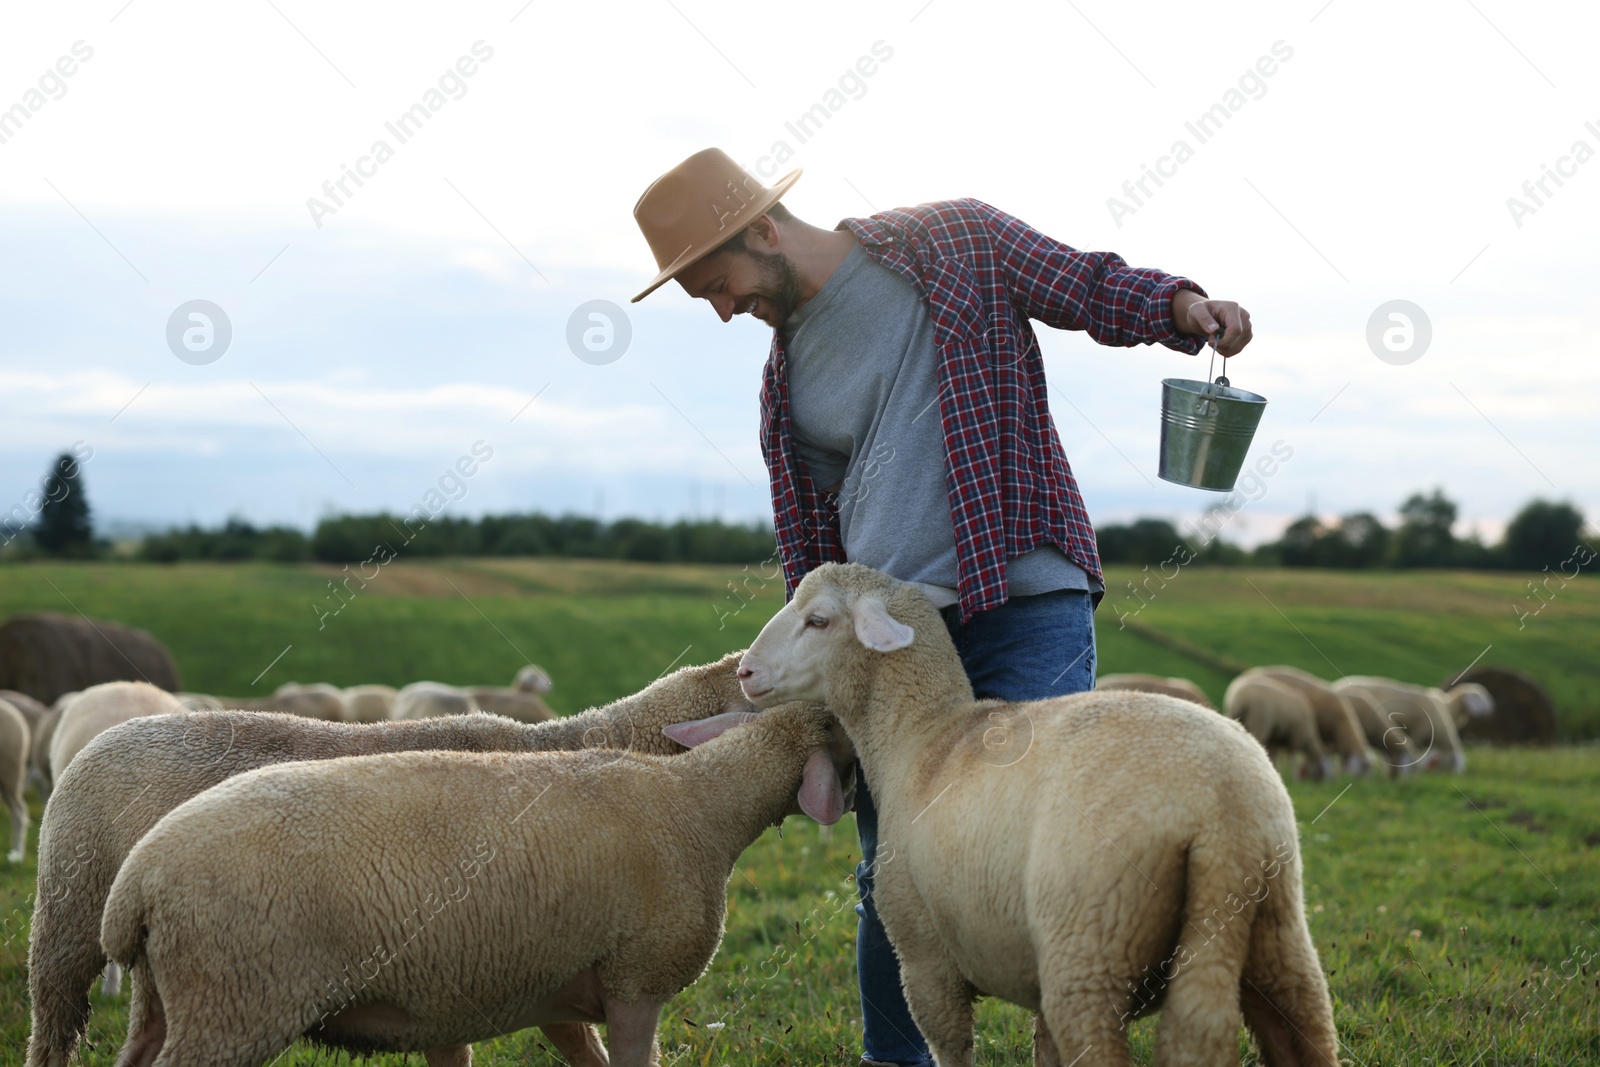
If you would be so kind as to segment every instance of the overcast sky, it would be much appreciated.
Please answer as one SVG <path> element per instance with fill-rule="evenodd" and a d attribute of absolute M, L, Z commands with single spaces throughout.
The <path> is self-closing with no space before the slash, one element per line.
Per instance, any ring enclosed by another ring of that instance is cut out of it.
<path fill-rule="evenodd" d="M 492 451 L 452 508 L 458 514 L 523 510 L 764 519 L 771 514 L 757 440 L 757 388 L 771 330 L 752 319 L 725 325 L 673 285 L 628 306 L 655 268 L 630 212 L 644 186 L 683 157 L 712 144 L 768 174 L 805 167 L 786 203 L 816 224 L 925 201 L 975 195 L 1070 244 L 1183 275 L 1251 310 L 1256 337 L 1228 374 L 1270 400 L 1255 449 L 1283 441 L 1294 453 L 1229 527 L 1228 536 L 1251 543 L 1302 512 L 1392 511 L 1408 492 L 1441 485 L 1487 538 L 1531 497 L 1568 499 L 1600 517 L 1600 372 L 1594 326 L 1600 130 L 1595 6 L 1482 0 L 1196 3 L 814 2 L 801 7 L 658 0 L 631 3 L 327 4 L 280 0 L 217 4 L 114 0 L 11 8 L 0 56 L 0 509 L 26 497 L 55 453 L 81 440 L 94 450 L 83 474 L 100 520 L 217 522 L 229 515 L 308 526 L 325 513 L 410 507 L 477 441 Z M 1156 479 L 1160 378 L 1205 376 L 1205 361 L 1160 348 L 1112 349 L 1040 326 L 1056 420 L 1095 521 L 1196 514 L 1218 498 Z M 585 363 L 567 345 L 568 319 L 592 299 L 625 306 L 633 338 L 620 360 Z M 233 338 L 213 363 L 183 362 L 168 345 L 168 319 L 191 299 L 221 307 Z M 1422 308 L 1432 331 L 1429 347 L 1380 360 L 1367 340 L 1373 312 L 1394 299 Z M 403 141 L 390 126 L 415 105 L 434 106 Z M 803 141 L 790 126 L 817 104 L 829 117 Z"/>

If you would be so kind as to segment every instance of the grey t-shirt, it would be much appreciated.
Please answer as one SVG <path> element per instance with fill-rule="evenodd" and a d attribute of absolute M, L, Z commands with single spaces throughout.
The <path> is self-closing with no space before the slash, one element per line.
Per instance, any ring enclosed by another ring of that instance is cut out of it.
<path fill-rule="evenodd" d="M 846 558 L 904 579 L 954 591 L 958 581 L 957 556 L 946 478 L 946 451 L 938 400 L 937 348 L 929 309 L 910 281 L 872 260 L 858 244 L 815 296 L 786 320 L 781 330 L 787 357 L 792 432 L 797 455 L 819 489 L 840 483 L 840 526 Z M 1090 590 L 1101 587 L 1054 545 L 1043 545 L 1007 562 L 1007 582 L 1010 595 L 1030 595 L 1060 589 Z"/>

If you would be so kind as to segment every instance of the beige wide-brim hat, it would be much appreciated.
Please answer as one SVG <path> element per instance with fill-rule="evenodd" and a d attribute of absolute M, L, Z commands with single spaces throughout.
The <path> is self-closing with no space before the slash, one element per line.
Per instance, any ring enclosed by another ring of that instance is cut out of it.
<path fill-rule="evenodd" d="M 783 176 L 771 187 L 764 186 L 719 149 L 711 148 L 694 154 L 653 182 L 636 203 L 633 214 L 656 260 L 660 273 L 630 302 L 637 302 L 679 273 L 707 256 L 769 210 L 802 175 L 800 167 Z"/>

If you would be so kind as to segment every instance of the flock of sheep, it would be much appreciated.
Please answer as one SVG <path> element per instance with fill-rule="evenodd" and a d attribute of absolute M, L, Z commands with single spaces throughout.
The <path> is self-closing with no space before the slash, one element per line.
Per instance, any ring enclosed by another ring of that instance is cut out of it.
<path fill-rule="evenodd" d="M 1271 1067 L 1338 1064 L 1329 990 L 1306 925 L 1295 811 L 1268 752 L 1291 748 L 1312 776 L 1374 767 L 1461 766 L 1452 716 L 1481 713 L 1487 695 L 1465 686 L 1445 693 L 1371 679 L 1319 680 L 1290 668 L 1256 668 L 1234 680 L 1220 715 L 1184 680 L 1111 675 L 1092 693 L 1026 704 L 976 701 L 938 612 L 919 589 L 854 564 L 814 570 L 746 652 L 666 675 L 637 694 L 568 718 L 552 718 L 540 699 L 550 679 L 531 665 L 508 688 L 287 686 L 263 703 L 169 694 L 145 683 L 107 682 L 45 708 L 0 699 L 0 787 L 15 795 L 13 860 L 26 840 L 20 781 L 30 748 L 45 807 L 29 956 L 29 1067 L 67 1067 L 88 1028 L 90 988 L 103 971 L 107 993 L 131 978 L 129 1032 L 119 1065 L 260 1065 L 301 1037 L 357 1052 L 422 1051 L 430 1067 L 471 1063 L 470 1043 L 535 1025 L 572 1064 L 652 1065 L 660 1010 L 707 969 L 722 937 L 728 879 L 739 856 L 768 826 L 802 813 L 827 826 L 849 810 L 858 759 L 880 810 L 876 905 L 898 953 L 909 1004 L 940 1065 L 971 1064 L 974 998 L 995 995 L 1036 1012 L 1036 1063 L 1127 1064 L 1126 1022 L 1158 1010 L 1157 1053 L 1163 1065 L 1235 1063 L 1241 1018 Z"/>
<path fill-rule="evenodd" d="M 1468 719 L 1494 714 L 1492 694 L 1478 682 L 1459 683 L 1447 691 L 1373 676 L 1348 676 L 1329 682 L 1291 666 L 1261 666 L 1243 672 L 1232 681 L 1225 694 L 1223 712 L 1242 723 L 1274 758 L 1285 752 L 1300 756 L 1298 775 L 1315 780 L 1330 778 L 1341 768 L 1347 774 L 1364 775 L 1383 762 L 1393 777 L 1419 769 L 1465 770 L 1465 754 L 1458 730 Z M 1203 691 L 1190 680 L 1139 674 L 1104 675 L 1096 682 L 1099 690 L 1130 690 L 1163 693 L 1211 707 Z"/>

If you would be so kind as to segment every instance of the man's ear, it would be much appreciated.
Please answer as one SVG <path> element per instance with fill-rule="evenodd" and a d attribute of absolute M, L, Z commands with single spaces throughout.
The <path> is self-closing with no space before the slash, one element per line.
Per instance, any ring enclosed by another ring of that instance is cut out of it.
<path fill-rule="evenodd" d="M 719 736 L 731 728 L 751 721 L 759 716 L 760 712 L 732 711 L 719 714 L 708 718 L 683 722 L 666 726 L 662 730 L 663 735 L 687 748 L 694 748 Z"/>
<path fill-rule="evenodd" d="M 852 610 L 856 636 L 863 646 L 872 650 L 885 653 L 908 647 L 915 637 L 914 629 L 890 616 L 881 600 L 874 597 L 864 597 L 857 600 Z"/>

